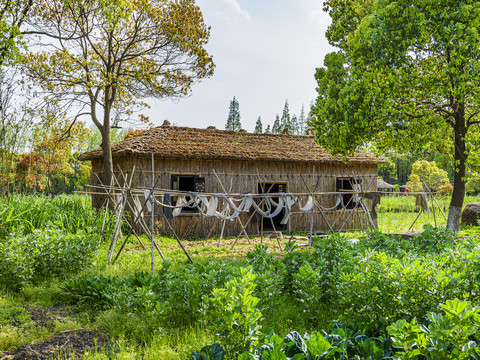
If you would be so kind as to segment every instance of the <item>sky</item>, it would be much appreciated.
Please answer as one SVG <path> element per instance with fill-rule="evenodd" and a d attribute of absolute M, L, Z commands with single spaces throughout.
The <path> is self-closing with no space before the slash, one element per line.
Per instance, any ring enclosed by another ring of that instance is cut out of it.
<path fill-rule="evenodd" d="M 206 49 L 213 57 L 216 67 L 214 75 L 194 85 L 190 96 L 176 102 L 165 100 L 151 102 L 152 108 L 145 113 L 155 125 L 161 125 L 167 118 L 173 125 L 201 128 L 213 126 L 223 130 L 228 116 L 229 105 L 234 96 L 239 102 L 242 127 L 248 131 L 253 132 L 257 118 L 261 116 L 264 128 L 269 124 L 273 124 L 277 113 L 281 115 L 286 99 L 289 103 L 290 113 L 299 115 L 303 104 L 307 112 L 310 104 L 316 97 L 315 69 L 322 66 L 324 57 L 328 53 L 334 51 L 325 38 L 325 32 L 330 22 L 329 16 L 322 10 L 323 0 L 197 0 L 196 4 L 200 7 L 206 24 L 211 26 L 211 34 Z"/>

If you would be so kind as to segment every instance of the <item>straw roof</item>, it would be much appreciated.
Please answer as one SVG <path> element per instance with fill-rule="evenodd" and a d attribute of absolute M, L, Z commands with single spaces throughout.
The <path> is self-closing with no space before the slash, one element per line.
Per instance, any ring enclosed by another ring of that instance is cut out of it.
<path fill-rule="evenodd" d="M 157 157 L 175 159 L 241 160 L 252 161 L 266 161 L 316 163 L 340 163 L 344 161 L 341 156 L 333 157 L 325 150 L 316 144 L 313 135 L 265 134 L 248 133 L 243 130 L 238 132 L 232 131 L 219 130 L 212 127 L 205 129 L 171 126 L 165 124 L 112 145 L 112 157 L 143 156 L 151 156 L 152 152 Z M 349 164 L 383 164 L 389 162 L 384 158 L 378 158 L 367 152 L 358 152 L 347 158 Z M 79 155 L 79 160 L 90 160 L 103 158 L 103 150 L 99 148 Z"/>
<path fill-rule="evenodd" d="M 392 185 L 379 178 L 377 180 L 377 188 L 382 189 L 394 189 L 396 188 Z"/>

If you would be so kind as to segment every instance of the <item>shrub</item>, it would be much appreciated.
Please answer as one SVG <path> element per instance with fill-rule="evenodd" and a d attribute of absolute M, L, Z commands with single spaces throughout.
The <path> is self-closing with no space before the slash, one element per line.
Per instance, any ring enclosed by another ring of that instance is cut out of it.
<path fill-rule="evenodd" d="M 63 276 L 85 268 L 90 264 L 97 247 L 94 241 L 88 239 L 85 234 L 67 234 L 57 230 L 48 229 L 42 230 L 35 230 L 32 234 L 21 237 L 10 237 L 0 241 L 0 287 L 17 291 L 27 284 L 55 276 Z"/>
<path fill-rule="evenodd" d="M 225 288 L 215 288 L 212 293 L 212 297 L 208 300 L 213 304 L 213 311 L 209 312 L 210 325 L 220 339 L 226 351 L 228 358 L 232 358 L 236 355 L 249 349 L 251 345 L 256 338 L 259 327 L 258 322 L 262 315 L 256 307 L 258 303 L 259 299 L 253 296 L 255 275 L 243 267 L 240 276 L 233 279 L 225 284 Z"/>
<path fill-rule="evenodd" d="M 414 318 L 410 323 L 405 320 L 400 320 L 387 328 L 392 338 L 394 347 L 402 350 L 396 354 L 398 359 L 416 359 L 422 357 L 426 359 L 478 359 L 480 355 L 480 343 L 479 339 L 480 319 L 480 309 L 472 307 L 470 303 L 456 299 L 449 300 L 441 307 L 445 315 L 432 313 L 428 315 L 428 325 L 419 325 Z"/>
<path fill-rule="evenodd" d="M 440 185 L 437 191 L 439 195 L 444 196 L 451 196 L 453 192 L 453 185 L 450 184 Z"/>

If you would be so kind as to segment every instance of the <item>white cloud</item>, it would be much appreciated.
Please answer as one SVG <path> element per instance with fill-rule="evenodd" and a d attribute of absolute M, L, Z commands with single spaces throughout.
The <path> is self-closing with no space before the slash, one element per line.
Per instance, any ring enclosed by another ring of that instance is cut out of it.
<path fill-rule="evenodd" d="M 249 13 L 245 10 L 240 7 L 240 5 L 237 0 L 225 0 L 225 3 L 238 15 L 244 19 L 248 21 L 251 21 L 252 19 Z"/>

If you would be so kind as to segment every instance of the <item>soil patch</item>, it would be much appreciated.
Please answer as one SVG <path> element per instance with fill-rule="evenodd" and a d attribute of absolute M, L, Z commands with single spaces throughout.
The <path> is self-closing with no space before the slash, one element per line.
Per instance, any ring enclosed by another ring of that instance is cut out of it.
<path fill-rule="evenodd" d="M 76 357 L 109 348 L 110 342 L 109 336 L 96 331 L 87 331 L 82 330 L 78 331 L 67 331 L 61 332 L 41 343 L 25 345 L 20 347 L 14 351 L 3 354 L 0 360 L 21 360 L 26 359 L 35 360 L 54 359 L 60 356 L 64 356 L 68 354 L 72 355 L 74 353 Z"/>

